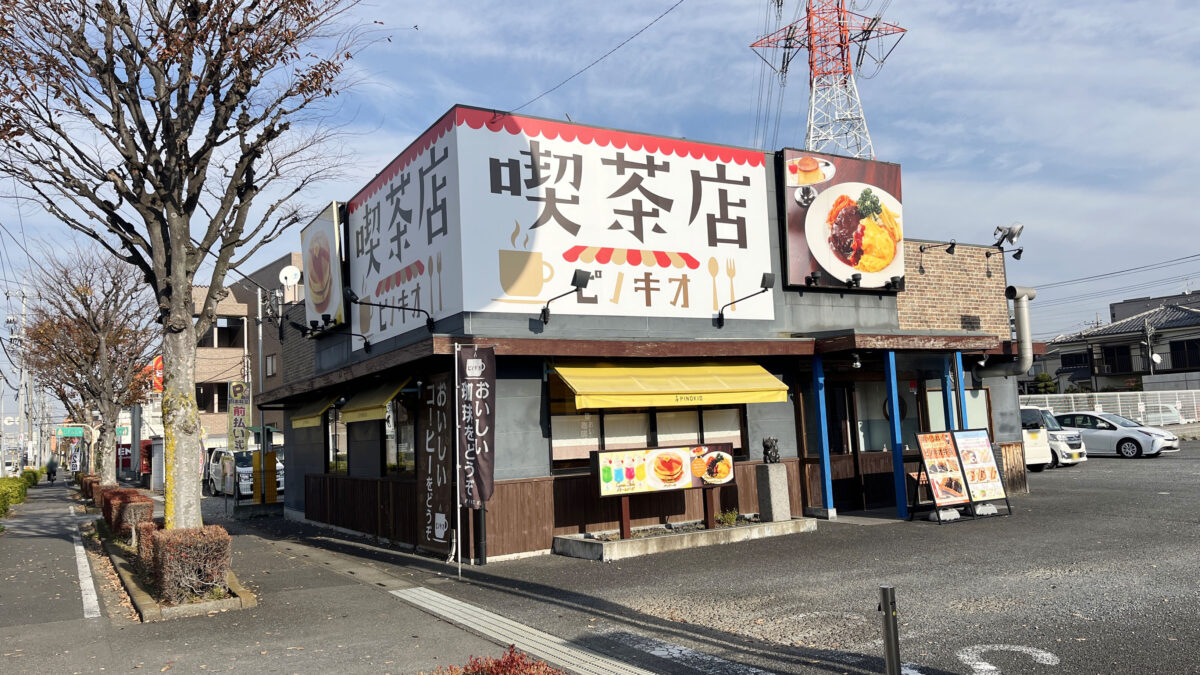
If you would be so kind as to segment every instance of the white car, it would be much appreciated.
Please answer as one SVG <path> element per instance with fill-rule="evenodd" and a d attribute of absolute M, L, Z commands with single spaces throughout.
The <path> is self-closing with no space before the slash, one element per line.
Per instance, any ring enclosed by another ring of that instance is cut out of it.
<path fill-rule="evenodd" d="M 253 466 L 252 451 L 233 453 L 225 448 L 217 448 L 211 451 L 209 459 L 207 484 L 212 495 L 228 493 L 238 497 L 247 497 L 253 494 Z M 284 465 L 277 458 L 275 479 L 277 495 L 282 495 L 284 491 Z M 237 476 L 223 476 L 222 463 L 231 460 Z"/>
<path fill-rule="evenodd" d="M 1087 449 L 1081 435 L 1078 431 L 1068 430 L 1060 425 L 1049 408 L 1039 408 L 1045 423 L 1053 456 L 1051 463 L 1052 468 L 1060 466 L 1071 466 L 1087 460 Z"/>
<path fill-rule="evenodd" d="M 1046 423 L 1039 408 L 1029 407 L 1022 407 L 1020 411 L 1022 431 L 1022 437 L 1026 466 L 1030 471 L 1039 472 L 1053 465 L 1054 456 L 1050 443 L 1050 435 L 1046 428 Z"/>
<path fill-rule="evenodd" d="M 1128 458 L 1143 456 L 1155 456 L 1165 452 L 1174 452 L 1180 450 L 1180 441 L 1177 436 L 1165 430 L 1141 425 L 1137 422 L 1112 413 L 1067 413 L 1053 416 L 1066 429 L 1080 432 L 1089 454 L 1115 454 Z"/>
<path fill-rule="evenodd" d="M 1145 425 L 1159 426 L 1173 424 L 1184 424 L 1186 421 L 1180 411 L 1173 406 L 1158 404 L 1146 404 L 1143 409 L 1139 414 L 1139 421 Z"/>

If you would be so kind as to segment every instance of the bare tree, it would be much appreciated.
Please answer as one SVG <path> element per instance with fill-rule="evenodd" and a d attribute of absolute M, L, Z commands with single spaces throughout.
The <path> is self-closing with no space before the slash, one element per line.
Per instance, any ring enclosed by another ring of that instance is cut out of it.
<path fill-rule="evenodd" d="M 330 128 L 320 123 L 319 104 L 337 94 L 345 64 L 366 41 L 360 28 L 339 26 L 355 0 L 0 0 L 0 142 L 0 169 L 11 174 L 49 214 L 90 237 L 115 256 L 137 267 L 156 295 L 164 361 L 164 453 L 167 468 L 165 510 L 167 528 L 201 526 L 201 484 L 195 474 L 203 455 L 194 390 L 196 341 L 213 323 L 216 303 L 225 296 L 224 275 L 289 226 L 309 218 L 294 198 L 337 165 L 329 153 Z M 208 290 L 201 307 L 194 308 L 191 288 L 203 269 Z"/>
<path fill-rule="evenodd" d="M 91 454 L 99 465 L 100 485 L 116 485 L 116 428 L 121 408 L 145 401 L 150 382 L 146 370 L 153 360 L 161 330 L 155 323 L 155 298 L 135 268 L 110 256 L 95 257 L 94 253 L 78 247 L 45 254 L 34 279 L 36 292 L 29 309 L 30 320 L 19 347 L 20 357 L 26 368 L 66 406 L 73 419 L 92 426 L 92 411 L 97 414 L 99 441 Z"/>

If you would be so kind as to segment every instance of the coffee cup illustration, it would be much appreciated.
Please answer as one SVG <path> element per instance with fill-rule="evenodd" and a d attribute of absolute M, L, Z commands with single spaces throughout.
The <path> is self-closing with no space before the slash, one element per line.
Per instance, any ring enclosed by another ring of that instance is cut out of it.
<path fill-rule="evenodd" d="M 542 259 L 542 253 L 538 251 L 499 250 L 499 275 L 502 288 L 507 295 L 533 297 L 540 295 L 544 285 L 554 277 L 554 268 Z"/>
<path fill-rule="evenodd" d="M 434 538 L 438 540 L 443 540 L 448 529 L 448 519 L 444 513 L 434 513 Z"/>
<path fill-rule="evenodd" d="M 482 359 L 474 358 L 468 358 L 466 365 L 466 375 L 473 378 L 479 377 L 483 374 L 485 367 Z"/>

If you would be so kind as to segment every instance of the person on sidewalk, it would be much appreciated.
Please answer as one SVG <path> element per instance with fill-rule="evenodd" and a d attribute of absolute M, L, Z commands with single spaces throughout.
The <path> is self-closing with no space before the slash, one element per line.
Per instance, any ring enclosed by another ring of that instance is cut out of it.
<path fill-rule="evenodd" d="M 46 468 L 48 479 L 51 485 L 53 485 L 56 479 L 58 463 L 52 456 L 47 463 Z"/>

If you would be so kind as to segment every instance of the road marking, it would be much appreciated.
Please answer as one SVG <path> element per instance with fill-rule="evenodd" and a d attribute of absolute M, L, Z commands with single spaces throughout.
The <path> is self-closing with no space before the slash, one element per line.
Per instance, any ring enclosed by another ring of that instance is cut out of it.
<path fill-rule="evenodd" d="M 651 671 L 647 671 L 572 645 L 567 641 L 450 597 L 421 587 L 389 591 L 394 595 L 419 608 L 505 645 L 512 644 L 522 651 L 556 666 L 584 675 L 652 675 Z"/>
<path fill-rule="evenodd" d="M 999 668 L 982 659 L 982 655 L 989 651 L 1009 651 L 1028 655 L 1035 662 L 1042 665 L 1057 666 L 1060 662 L 1059 657 L 1047 651 L 1027 646 L 998 644 L 1000 645 L 976 645 L 964 648 L 957 652 L 958 659 L 972 669 L 972 675 L 997 675 L 1001 672 Z"/>
<path fill-rule="evenodd" d="M 676 645 L 645 636 L 625 632 L 603 633 L 602 635 L 625 646 L 634 648 L 702 673 L 738 675 L 768 675 L 773 672 L 730 661 L 685 647 Z"/>
<path fill-rule="evenodd" d="M 78 532 L 73 532 L 72 535 L 75 548 L 77 567 L 84 611 L 84 618 L 97 618 L 101 615 L 96 592 L 87 556 L 83 546 L 81 538 Z"/>

